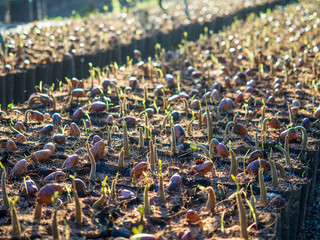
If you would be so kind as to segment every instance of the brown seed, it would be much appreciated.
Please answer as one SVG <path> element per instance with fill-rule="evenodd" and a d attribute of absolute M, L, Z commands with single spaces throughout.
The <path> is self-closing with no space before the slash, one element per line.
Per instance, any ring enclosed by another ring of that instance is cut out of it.
<path fill-rule="evenodd" d="M 30 114 L 33 120 L 38 121 L 44 121 L 45 118 L 43 114 L 37 111 L 33 111 L 31 112 L 30 113 Z"/>
<path fill-rule="evenodd" d="M 190 105 L 191 109 L 199 109 L 200 107 L 200 101 L 198 99 L 194 99 L 191 103 Z"/>
<path fill-rule="evenodd" d="M 219 112 L 221 113 L 228 112 L 229 110 L 229 106 L 226 99 L 222 99 L 222 100 L 219 105 L 218 108 Z"/>
<path fill-rule="evenodd" d="M 269 122 L 270 127 L 274 128 L 275 129 L 279 129 L 281 127 L 281 123 L 280 122 L 277 118 L 274 117 L 273 116 Z"/>
<path fill-rule="evenodd" d="M 66 143 L 66 137 L 62 134 L 56 134 L 53 138 L 53 142 L 57 144 L 61 145 Z"/>
<path fill-rule="evenodd" d="M 35 196 L 37 194 L 38 190 L 38 189 L 34 181 L 28 176 L 26 178 L 25 184 L 23 181 L 21 184 L 21 190 L 20 190 L 22 195 L 29 196 Z M 27 187 L 27 192 L 26 190 Z"/>
<path fill-rule="evenodd" d="M 14 123 L 16 124 L 12 127 L 19 131 L 25 131 L 25 126 L 20 122 L 16 122 L 18 123 Z"/>
<path fill-rule="evenodd" d="M 186 220 L 188 224 L 195 224 L 199 223 L 200 219 L 201 221 L 200 217 L 197 212 L 191 209 L 187 211 L 186 216 Z"/>
<path fill-rule="evenodd" d="M 244 102 L 244 97 L 242 92 L 238 92 L 237 97 L 236 95 L 235 103 L 240 103 Z"/>
<path fill-rule="evenodd" d="M 106 103 L 99 101 L 95 101 L 97 102 L 93 102 L 90 107 L 90 110 L 97 112 L 101 112 L 105 110 L 106 110 L 107 106 Z"/>
<path fill-rule="evenodd" d="M 252 162 L 247 166 L 246 171 L 250 174 L 258 175 L 259 171 L 260 165 L 259 160 L 256 160 Z M 269 164 L 266 160 L 262 159 L 260 161 L 261 161 L 261 165 L 264 171 L 265 171 L 269 168 Z"/>
<path fill-rule="evenodd" d="M 238 135 L 247 135 L 248 133 L 248 132 L 245 126 L 239 123 L 238 123 L 234 125 L 233 132 Z"/>
<path fill-rule="evenodd" d="M 26 143 L 27 141 L 26 137 L 22 134 L 18 134 L 16 137 L 16 142 L 19 143 Z"/>
<path fill-rule="evenodd" d="M 203 124 L 205 124 L 206 126 L 207 122 L 207 114 L 206 111 L 203 115 Z M 211 118 L 212 120 L 215 116 L 214 112 L 209 113 L 211 114 Z"/>
<path fill-rule="evenodd" d="M 266 102 L 268 104 L 274 104 L 275 102 L 275 97 L 273 96 L 269 96 Z"/>
<path fill-rule="evenodd" d="M 27 168 L 27 161 L 25 159 L 21 159 L 23 160 L 18 161 L 15 165 L 12 170 L 12 175 L 17 178 L 18 178 L 24 174 L 26 172 Z"/>
<path fill-rule="evenodd" d="M 48 184 L 41 188 L 38 194 L 38 195 L 37 199 L 40 204 L 48 204 L 52 203 L 52 198 L 55 192 L 58 192 L 60 196 L 62 193 L 62 189 L 61 185 L 57 184 L 58 183 L 54 183 L 52 184 Z"/>
<path fill-rule="evenodd" d="M 72 122 L 70 126 L 70 135 L 73 136 L 80 136 L 81 132 L 81 131 L 77 124 L 73 122 Z"/>
<path fill-rule="evenodd" d="M 49 149 L 53 155 L 53 153 L 54 153 L 56 149 L 54 144 L 50 142 L 46 144 L 43 148 L 44 149 Z"/>
<path fill-rule="evenodd" d="M 147 163 L 145 162 L 141 162 L 139 163 L 131 170 L 130 175 L 131 179 L 134 175 L 137 180 L 147 168 Z"/>
<path fill-rule="evenodd" d="M 125 199 L 129 199 L 133 197 L 135 197 L 135 195 L 132 191 L 125 189 L 121 189 L 120 191 L 119 189 L 118 196 L 119 197 Z"/>
<path fill-rule="evenodd" d="M 314 117 L 318 119 L 320 119 L 320 108 L 319 107 L 315 110 L 314 115 Z"/>
<path fill-rule="evenodd" d="M 18 150 L 18 149 L 15 142 L 12 140 L 8 140 L 6 145 L 7 151 L 12 153 Z"/>
<path fill-rule="evenodd" d="M 84 88 L 84 82 L 81 80 L 79 80 L 76 86 L 76 88 Z"/>
<path fill-rule="evenodd" d="M 260 150 L 257 150 L 253 151 L 250 155 L 250 160 L 255 160 L 259 158 L 262 158 L 263 156 L 263 152 Z"/>
<path fill-rule="evenodd" d="M 207 161 L 201 164 L 195 165 L 191 168 L 200 175 L 203 176 L 207 173 L 210 172 L 213 167 L 213 165 L 212 161 Z"/>
<path fill-rule="evenodd" d="M 73 88 L 76 87 L 79 82 L 80 81 L 76 78 L 74 76 L 71 80 L 71 83 Z"/>
<path fill-rule="evenodd" d="M 128 116 L 124 118 L 126 119 L 125 120 L 127 127 L 134 127 L 137 123 L 137 122 L 136 118 Z M 121 118 L 120 117 L 117 121 L 118 125 L 122 126 L 122 122 L 124 120 Z"/>
<path fill-rule="evenodd" d="M 100 87 L 95 87 L 97 88 L 93 88 L 90 93 L 92 97 L 96 96 L 97 95 L 101 95 L 103 93 L 103 89 Z"/>
<path fill-rule="evenodd" d="M 220 143 L 216 141 L 215 144 L 216 149 L 219 154 L 223 157 L 228 157 L 229 155 L 229 153 L 226 147 L 223 143 Z"/>
<path fill-rule="evenodd" d="M 31 154 L 32 159 L 36 161 L 41 163 L 42 162 L 47 161 L 45 160 L 49 159 L 52 154 L 51 150 L 47 149 L 43 149 L 41 150 L 40 150 Z"/>
<path fill-rule="evenodd" d="M 301 106 L 301 105 L 300 101 L 296 100 L 293 100 L 292 103 L 292 105 L 297 107 L 300 108 Z"/>
<path fill-rule="evenodd" d="M 169 183 L 168 188 L 169 191 L 173 191 L 177 190 L 180 186 L 182 182 L 182 180 L 181 176 L 177 173 L 175 173 L 171 178 Z"/>
<path fill-rule="evenodd" d="M 177 144 L 179 144 L 183 143 L 184 140 L 186 135 L 185 132 L 184 128 L 179 124 L 175 124 L 177 125 L 174 125 L 174 129 L 176 138 L 177 140 Z"/>
<path fill-rule="evenodd" d="M 86 190 L 86 186 L 84 182 L 80 179 L 76 178 L 75 181 L 75 183 L 76 189 L 78 193 L 82 193 Z"/>
<path fill-rule="evenodd" d="M 79 98 L 84 96 L 84 90 L 81 88 L 77 88 L 72 91 L 72 96 L 76 98 Z"/>
<path fill-rule="evenodd" d="M 96 143 L 95 144 L 91 149 L 92 154 L 95 159 L 96 160 L 102 157 L 104 153 L 105 148 L 105 144 L 104 141 L 101 140 Z"/>
<path fill-rule="evenodd" d="M 94 135 L 93 140 L 93 142 L 94 144 L 100 141 L 101 140 L 103 139 L 98 135 Z"/>
<path fill-rule="evenodd" d="M 43 179 L 47 182 L 49 182 L 58 181 L 64 179 L 66 175 L 64 172 L 60 171 L 55 171 L 57 172 L 54 172 L 50 174 Z"/>
<path fill-rule="evenodd" d="M 84 115 L 84 113 L 82 109 L 83 108 L 78 108 L 73 114 L 72 118 L 74 121 L 77 120 L 81 119 Z"/>
<path fill-rule="evenodd" d="M 44 134 L 51 134 L 53 132 L 54 128 L 52 124 L 49 124 L 45 126 L 41 129 L 41 133 Z"/>
<path fill-rule="evenodd" d="M 112 124 L 114 120 L 114 117 L 110 114 L 109 114 L 106 120 L 107 125 L 108 124 Z"/>
<path fill-rule="evenodd" d="M 154 114 L 154 110 L 152 108 L 148 108 L 145 110 L 148 116 L 148 118 L 152 118 Z"/>
<path fill-rule="evenodd" d="M 292 128 L 290 128 L 289 131 L 289 142 L 292 141 L 294 141 L 298 139 L 298 137 L 296 133 L 296 132 L 297 131 Z M 285 140 L 288 130 L 283 131 L 280 135 L 280 139 L 281 137 L 282 142 L 285 142 Z"/>
<path fill-rule="evenodd" d="M 70 156 L 68 159 L 67 158 L 62 167 L 62 168 L 66 168 L 68 170 L 74 169 L 77 165 L 80 159 L 80 157 L 79 156 L 75 154 L 75 155 Z"/>
<path fill-rule="evenodd" d="M 299 107 L 295 106 L 294 106 L 290 108 L 292 109 L 291 110 L 293 114 L 297 114 L 299 111 Z"/>
<path fill-rule="evenodd" d="M 129 86 L 133 88 L 135 88 L 136 87 L 138 82 L 137 81 L 136 77 L 132 76 L 129 78 Z"/>
<path fill-rule="evenodd" d="M 59 113 L 54 113 L 52 116 L 53 124 L 57 126 L 61 124 L 61 117 Z"/>

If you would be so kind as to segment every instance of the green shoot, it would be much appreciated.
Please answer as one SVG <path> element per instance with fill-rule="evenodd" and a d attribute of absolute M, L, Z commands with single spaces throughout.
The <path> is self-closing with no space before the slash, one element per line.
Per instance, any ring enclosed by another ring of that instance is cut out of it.
<path fill-rule="evenodd" d="M 162 163 L 160 159 L 159 162 L 159 170 L 160 172 L 159 177 L 160 189 L 159 194 L 160 192 L 160 199 L 161 203 L 165 204 L 166 202 L 165 194 L 164 190 L 163 179 L 162 167 Z"/>
<path fill-rule="evenodd" d="M 9 200 L 7 192 L 6 181 L 6 171 L 2 163 L 0 161 L 0 166 L 2 169 L 3 170 L 1 178 L 1 182 L 2 194 L 4 209 L 8 210 L 10 206 L 9 204 Z"/>
<path fill-rule="evenodd" d="M 96 163 L 92 153 L 89 147 L 89 138 L 88 136 L 86 143 L 86 149 L 88 153 L 89 158 L 91 166 L 90 173 L 90 177 L 89 177 L 91 181 L 95 181 L 94 180 L 96 176 Z"/>

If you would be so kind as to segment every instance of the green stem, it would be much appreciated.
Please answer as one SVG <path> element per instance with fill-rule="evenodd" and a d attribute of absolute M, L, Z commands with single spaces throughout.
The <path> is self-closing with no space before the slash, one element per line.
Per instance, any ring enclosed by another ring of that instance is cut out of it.
<path fill-rule="evenodd" d="M 9 209 L 10 205 L 9 206 L 9 201 L 7 192 L 6 183 L 6 171 L 3 167 L 2 177 L 1 180 L 2 194 L 4 209 Z"/>
<path fill-rule="evenodd" d="M 213 158 L 215 151 L 215 139 L 211 139 L 209 147 L 210 158 Z"/>
<path fill-rule="evenodd" d="M 228 137 L 228 135 L 230 131 L 231 127 L 235 125 L 235 122 L 233 121 L 232 121 L 228 122 L 228 124 L 226 125 L 225 132 L 225 139 L 229 138 Z"/>
<path fill-rule="evenodd" d="M 230 172 L 230 176 L 232 175 L 236 176 L 237 174 L 238 165 L 237 162 L 236 157 L 234 152 L 231 148 L 231 144 L 230 143 L 229 149 L 231 156 L 231 161 Z"/>
<path fill-rule="evenodd" d="M 90 173 L 90 180 L 93 181 L 94 181 L 94 180 L 96 176 L 96 163 L 92 153 L 89 147 L 89 142 L 88 144 L 89 136 L 86 143 L 86 147 L 88 154 L 91 166 Z"/>
<path fill-rule="evenodd" d="M 122 148 L 119 155 L 118 165 L 119 167 L 123 167 L 124 165 L 124 152 L 123 148 Z"/>
<path fill-rule="evenodd" d="M 105 191 L 106 190 L 102 189 L 103 194 L 92 206 L 92 208 L 97 210 L 97 209 L 101 208 L 103 204 L 104 204 L 106 200 L 106 196 Z"/>
<path fill-rule="evenodd" d="M 82 210 L 79 198 L 77 192 L 75 182 L 75 178 L 73 178 L 73 193 L 75 200 L 75 204 L 76 208 L 75 215 L 76 223 L 78 227 L 81 227 L 83 222 L 82 211 Z"/>
<path fill-rule="evenodd" d="M 246 217 L 244 205 L 242 200 L 241 193 L 237 192 L 236 195 L 236 199 L 238 210 L 240 223 L 241 233 L 241 237 L 246 239 L 248 238 L 247 227 L 247 217 Z"/>
<path fill-rule="evenodd" d="M 53 239 L 55 240 L 59 240 L 60 238 L 60 236 L 58 227 L 57 212 L 56 206 L 54 210 L 53 221 L 52 227 L 53 233 Z"/>
<path fill-rule="evenodd" d="M 141 151 L 144 147 L 144 140 L 143 133 L 143 129 L 141 126 L 139 129 L 139 148 Z"/>
<path fill-rule="evenodd" d="M 266 118 L 263 120 L 262 127 L 263 141 L 265 144 L 266 140 L 267 126 L 267 122 L 271 120 L 271 118 Z"/>
<path fill-rule="evenodd" d="M 208 106 L 206 109 L 207 117 L 207 125 L 208 137 L 208 141 L 209 145 L 211 140 L 212 140 L 213 136 L 213 130 L 212 121 L 210 113 Z"/>
<path fill-rule="evenodd" d="M 123 133 L 124 149 L 124 155 L 125 157 L 129 157 L 130 156 L 129 147 L 129 141 L 128 137 L 127 126 L 125 121 L 123 117 Z"/>
<path fill-rule="evenodd" d="M 274 146 L 278 149 L 284 154 L 286 163 L 289 167 L 291 165 L 290 156 L 286 150 L 285 149 L 278 145 Z"/>
<path fill-rule="evenodd" d="M 144 190 L 144 212 L 146 216 L 149 215 L 150 215 L 150 203 L 148 193 L 149 187 L 148 183 L 147 183 Z"/>
<path fill-rule="evenodd" d="M 202 129 L 202 111 L 200 106 L 200 109 L 198 113 L 198 123 L 199 129 Z"/>
<path fill-rule="evenodd" d="M 263 176 L 263 169 L 260 168 L 259 171 L 259 176 L 260 192 L 260 202 L 263 207 L 266 207 L 267 203 L 267 192 L 265 182 Z"/>
<path fill-rule="evenodd" d="M 192 118 L 187 127 L 187 132 L 188 136 L 192 136 L 191 132 L 191 128 L 193 123 L 195 119 L 196 118 Z"/>
<path fill-rule="evenodd" d="M 280 172 L 280 176 L 284 178 L 288 176 L 287 175 L 284 168 L 278 163 L 274 162 L 275 166 Z"/>
<path fill-rule="evenodd" d="M 171 149 L 173 154 L 175 154 L 177 152 L 176 147 L 176 139 L 174 127 L 171 127 Z"/>
<path fill-rule="evenodd" d="M 307 138 L 307 133 L 306 129 L 302 126 L 297 126 L 293 129 L 296 130 L 300 130 L 302 134 L 302 138 L 301 149 L 302 147 L 301 151 L 305 149 L 306 149 L 307 145 L 308 137 Z"/>
<path fill-rule="evenodd" d="M 42 204 L 41 204 L 38 202 L 37 201 L 34 214 L 34 218 L 36 221 L 40 221 L 40 220 L 42 216 Z"/>
<path fill-rule="evenodd" d="M 209 190 L 208 199 L 206 205 L 207 209 L 212 212 L 214 212 L 216 204 L 216 196 L 214 191 L 212 187 L 208 187 L 207 189 Z"/>
<path fill-rule="evenodd" d="M 13 231 L 12 229 L 12 234 L 15 235 L 19 236 L 21 233 L 21 229 L 17 214 L 16 208 L 15 207 L 15 203 L 12 203 L 11 209 L 12 225 Z"/>

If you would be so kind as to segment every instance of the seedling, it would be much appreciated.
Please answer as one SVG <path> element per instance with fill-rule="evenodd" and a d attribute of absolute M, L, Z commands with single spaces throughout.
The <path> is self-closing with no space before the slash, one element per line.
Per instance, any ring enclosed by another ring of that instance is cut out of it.
<path fill-rule="evenodd" d="M 144 142 L 143 129 L 141 126 L 139 129 L 139 147 L 140 151 L 143 150 L 144 146 Z"/>
<path fill-rule="evenodd" d="M 172 154 L 175 154 L 177 152 L 176 145 L 176 139 L 174 127 L 172 125 L 171 130 L 171 148 Z"/>
<path fill-rule="evenodd" d="M 231 163 L 230 172 L 230 176 L 234 175 L 235 176 L 237 175 L 238 165 L 234 151 L 231 148 L 231 141 L 229 141 L 229 150 L 231 157 Z"/>
<path fill-rule="evenodd" d="M 208 193 L 209 191 L 208 195 L 208 199 L 206 205 L 206 206 L 209 211 L 214 212 L 216 204 L 216 196 L 214 191 L 212 187 L 207 187 Z"/>
<path fill-rule="evenodd" d="M 88 136 L 86 143 L 86 147 L 88 154 L 91 166 L 90 173 L 90 177 L 89 177 L 91 181 L 95 181 L 94 180 L 96 176 L 96 163 L 93 155 L 89 147 L 89 138 Z"/>
<path fill-rule="evenodd" d="M 57 191 L 55 192 L 54 193 L 54 194 L 52 198 L 52 202 L 54 207 L 54 211 L 52 227 L 53 237 L 54 240 L 58 240 L 60 239 L 60 235 L 58 227 L 58 222 L 57 215 L 58 209 L 56 203 L 56 201 L 59 195 L 59 192 Z"/>
<path fill-rule="evenodd" d="M 2 163 L 0 161 L 0 166 L 2 169 L 3 170 L 1 178 L 1 187 L 2 191 L 3 205 L 5 210 L 9 209 L 9 200 L 7 192 L 6 183 L 6 171 Z"/>
<path fill-rule="evenodd" d="M 224 220 L 225 210 L 224 210 L 221 216 L 221 231 L 223 234 L 225 230 L 224 225 Z"/>
<path fill-rule="evenodd" d="M 151 211 L 150 206 L 150 200 L 148 195 L 149 187 L 150 189 L 150 184 L 148 182 L 148 178 L 146 173 L 144 171 L 143 173 L 146 179 L 146 185 L 144 189 L 144 207 L 143 207 L 145 215 L 147 216 L 150 215 Z"/>
<path fill-rule="evenodd" d="M 123 128 L 123 133 L 124 149 L 124 155 L 125 157 L 129 157 L 130 156 L 129 145 L 129 140 L 128 136 L 127 127 L 124 117 L 123 118 L 122 124 Z"/>
<path fill-rule="evenodd" d="M 276 167 L 274 163 L 274 162 L 271 157 L 272 157 L 272 150 L 271 148 L 269 155 L 269 160 L 268 158 L 271 167 L 272 183 L 273 187 L 277 189 L 278 187 L 278 180 L 277 176 Z"/>
<path fill-rule="evenodd" d="M 11 215 L 12 231 L 12 235 L 16 236 L 20 236 L 21 232 L 21 229 L 20 224 L 18 218 L 17 212 L 15 206 L 16 202 L 18 201 L 19 197 L 14 198 L 16 199 L 8 199 L 11 205 Z"/>
<path fill-rule="evenodd" d="M 192 110 L 192 118 L 189 123 L 187 127 L 187 132 L 188 136 L 191 136 L 192 135 L 191 131 L 192 127 L 192 125 L 195 119 L 196 119 L 194 115 L 194 113 Z"/>
<path fill-rule="evenodd" d="M 236 200 L 237 204 L 239 217 L 240 223 L 241 237 L 246 239 L 247 237 L 248 239 L 247 226 L 247 217 L 245 213 L 245 210 L 241 195 L 240 190 L 240 188 L 235 176 L 233 175 L 231 175 L 231 177 L 236 184 L 237 186 Z"/>
<path fill-rule="evenodd" d="M 291 166 L 291 163 L 290 156 L 286 150 L 279 145 L 274 146 L 278 149 L 284 154 L 285 158 L 286 165 Z"/>
<path fill-rule="evenodd" d="M 107 187 L 106 188 L 107 183 L 106 183 L 108 176 L 106 176 L 104 180 L 101 183 L 101 187 L 102 185 L 101 189 L 102 195 L 92 206 L 93 209 L 97 209 L 96 210 L 101 208 L 105 202 L 106 201 L 106 197 Z"/>
<path fill-rule="evenodd" d="M 160 191 L 159 189 L 160 199 L 161 203 L 165 204 L 166 202 L 165 194 L 164 190 L 163 179 L 162 166 L 162 162 L 163 161 L 159 160 L 159 171 L 160 171 L 159 175 L 159 179 Z"/>
<path fill-rule="evenodd" d="M 265 183 L 263 176 L 263 171 L 264 171 L 262 167 L 261 166 L 261 162 L 260 162 L 259 177 L 260 193 L 260 204 L 264 207 L 266 207 L 267 203 L 267 191 Z M 260 161 L 260 157 L 259 160 Z"/>
<path fill-rule="evenodd" d="M 122 148 L 119 155 L 118 165 L 119 167 L 123 167 L 124 165 L 124 149 Z"/>
<path fill-rule="evenodd" d="M 110 195 L 115 198 L 116 196 L 116 190 L 117 178 L 118 180 L 119 173 L 117 173 L 115 178 L 112 182 L 111 187 L 111 194 Z"/>
<path fill-rule="evenodd" d="M 81 206 L 80 202 L 76 188 L 75 181 L 76 176 L 74 176 L 70 175 L 70 176 L 72 179 L 72 190 L 75 201 L 76 210 L 75 213 L 75 217 L 76 223 L 78 227 L 81 227 L 83 223 L 83 219 L 82 215 L 83 215 Z"/>
<path fill-rule="evenodd" d="M 201 144 L 197 144 L 191 143 L 190 146 L 191 149 L 196 150 L 200 148 L 202 151 L 203 149 L 203 151 L 207 158 L 210 158 L 210 153 L 208 149 L 203 145 Z"/>

